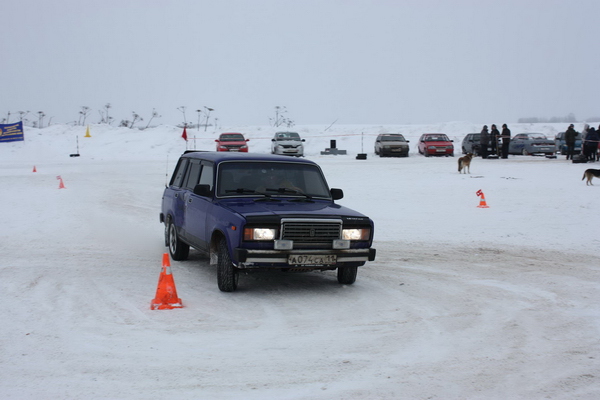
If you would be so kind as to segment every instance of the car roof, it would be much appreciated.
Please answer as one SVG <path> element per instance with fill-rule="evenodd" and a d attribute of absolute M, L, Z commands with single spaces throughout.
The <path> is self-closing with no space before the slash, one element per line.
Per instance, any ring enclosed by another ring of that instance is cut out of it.
<path fill-rule="evenodd" d="M 288 156 L 268 154 L 253 153 L 233 152 L 198 151 L 188 151 L 181 157 L 206 160 L 215 162 L 216 164 L 227 161 L 246 161 L 253 162 L 258 161 L 275 162 L 279 161 L 279 162 L 308 164 L 317 165 L 315 162 L 301 158 L 291 158 Z"/>

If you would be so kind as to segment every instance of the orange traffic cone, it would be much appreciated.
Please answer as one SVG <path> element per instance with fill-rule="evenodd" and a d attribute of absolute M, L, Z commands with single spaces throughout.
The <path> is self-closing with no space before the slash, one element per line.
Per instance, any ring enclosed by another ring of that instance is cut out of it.
<path fill-rule="evenodd" d="M 484 194 L 480 189 L 477 193 L 476 191 L 477 196 L 479 196 L 481 197 L 479 206 L 477 207 L 480 208 L 489 208 L 489 207 L 486 202 Z"/>
<path fill-rule="evenodd" d="M 61 176 L 57 176 L 57 178 L 59 181 L 59 189 L 64 189 L 66 188 L 64 184 Z"/>
<path fill-rule="evenodd" d="M 86 135 L 85 133 L 84 137 L 91 137 L 89 127 L 89 125 L 88 125 L 86 131 Z"/>
<path fill-rule="evenodd" d="M 169 255 L 168 253 L 163 253 L 163 266 L 160 274 L 155 298 L 151 301 L 151 309 L 154 310 L 179 308 L 183 308 L 181 300 L 178 298 L 176 289 L 170 266 Z"/>
<path fill-rule="evenodd" d="M 33 172 L 37 172 L 36 167 L 34 164 L 33 168 Z"/>

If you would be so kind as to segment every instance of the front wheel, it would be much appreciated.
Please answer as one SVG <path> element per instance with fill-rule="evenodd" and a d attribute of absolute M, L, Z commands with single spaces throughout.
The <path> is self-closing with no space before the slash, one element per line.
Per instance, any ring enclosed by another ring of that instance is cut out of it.
<path fill-rule="evenodd" d="M 340 284 L 353 284 L 356 280 L 358 267 L 354 266 L 349 266 L 351 267 L 338 267 L 337 272 L 337 279 Z"/>
<path fill-rule="evenodd" d="M 182 242 L 178 237 L 176 227 L 171 221 L 167 226 L 166 232 L 167 238 L 166 238 L 169 249 L 170 254 L 172 259 L 176 261 L 182 261 L 188 258 L 190 246 Z"/>
<path fill-rule="evenodd" d="M 227 243 L 225 238 L 223 238 L 218 242 L 217 279 L 219 289 L 224 292 L 232 292 L 237 289 L 238 279 L 238 272 L 231 260 L 228 249 Z"/>
<path fill-rule="evenodd" d="M 522 155 L 526 156 L 530 154 L 529 153 L 524 147 L 522 150 Z"/>

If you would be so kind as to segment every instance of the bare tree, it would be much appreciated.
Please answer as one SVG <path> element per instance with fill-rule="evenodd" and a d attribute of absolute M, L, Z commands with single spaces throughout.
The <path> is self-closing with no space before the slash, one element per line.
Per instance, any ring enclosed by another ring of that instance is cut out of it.
<path fill-rule="evenodd" d="M 184 126 L 187 127 L 187 123 L 185 111 L 186 111 L 186 107 L 185 106 L 181 106 L 176 109 L 180 111 L 181 111 L 183 115 L 184 121 Z"/>
<path fill-rule="evenodd" d="M 198 114 L 198 119 L 197 130 L 201 129 L 200 128 L 200 124 L 201 124 L 200 120 L 201 120 L 202 111 L 201 109 L 197 109 L 196 111 Z"/>
<path fill-rule="evenodd" d="M 130 128 L 134 128 L 133 127 L 135 123 L 135 122 L 139 120 L 140 122 L 143 121 L 143 117 L 142 119 L 135 111 L 132 112 L 133 118 L 133 119 L 131 123 Z"/>
<path fill-rule="evenodd" d="M 270 122 L 271 122 L 272 126 L 277 127 L 284 125 L 288 127 L 290 127 L 294 126 L 294 121 L 291 120 L 283 115 L 287 113 L 287 110 L 285 106 L 281 107 L 282 106 L 275 106 L 275 118 L 269 118 Z"/>
<path fill-rule="evenodd" d="M 151 122 L 154 118 L 161 118 L 161 117 L 157 112 L 155 109 L 153 109 L 151 117 L 148 122 L 145 128 L 146 129 L 148 128 Z"/>
<path fill-rule="evenodd" d="M 108 103 L 104 106 L 105 112 L 99 109 L 99 111 L 101 118 L 100 123 L 112 124 L 113 117 L 109 116 L 109 109 L 111 108 L 111 104 L 109 103 Z"/>
<path fill-rule="evenodd" d="M 210 113 L 211 111 L 215 111 L 213 110 L 215 109 L 204 106 L 205 109 L 209 111 L 206 114 L 206 120 L 205 127 L 205 131 L 207 130 L 208 124 Z"/>
<path fill-rule="evenodd" d="M 80 112 L 79 110 L 80 117 L 79 115 L 78 125 L 85 125 L 86 119 L 89 114 L 91 111 L 91 109 L 90 108 L 86 106 L 82 106 Z"/>
<path fill-rule="evenodd" d="M 18 111 L 19 116 L 19 120 L 22 122 L 28 122 L 27 118 L 26 120 L 27 113 L 28 115 L 30 111 Z M 10 120 L 10 111 L 8 114 Z"/>

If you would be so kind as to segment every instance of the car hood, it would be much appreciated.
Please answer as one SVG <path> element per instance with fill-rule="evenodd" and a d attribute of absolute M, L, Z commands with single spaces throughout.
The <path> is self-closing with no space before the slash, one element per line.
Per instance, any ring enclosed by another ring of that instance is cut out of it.
<path fill-rule="evenodd" d="M 221 145 L 245 145 L 246 143 L 246 141 L 245 140 L 242 140 L 238 141 L 218 141 L 218 144 Z"/>
<path fill-rule="evenodd" d="M 260 216 L 270 216 L 295 217 L 306 216 L 312 218 L 325 218 L 334 216 L 349 217 L 356 221 L 369 221 L 368 217 L 351 209 L 326 200 L 302 201 L 297 198 L 276 198 L 282 201 L 270 200 L 258 200 L 255 198 L 239 199 L 224 199 L 219 201 L 219 204 L 245 217 Z"/>
<path fill-rule="evenodd" d="M 303 143 L 299 140 L 276 140 L 275 142 L 276 144 L 287 145 L 299 145 Z"/>
<path fill-rule="evenodd" d="M 385 146 L 385 145 L 404 146 L 409 146 L 409 143 L 404 141 L 381 141 L 381 144 Z"/>
<path fill-rule="evenodd" d="M 425 141 L 424 144 L 427 145 L 446 146 L 453 145 L 452 142 L 448 141 Z"/>

